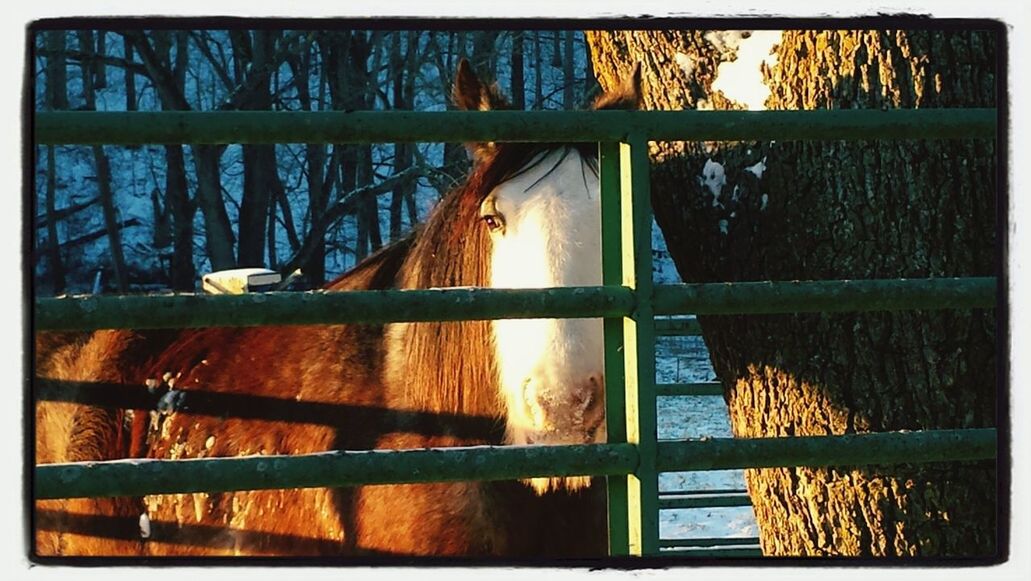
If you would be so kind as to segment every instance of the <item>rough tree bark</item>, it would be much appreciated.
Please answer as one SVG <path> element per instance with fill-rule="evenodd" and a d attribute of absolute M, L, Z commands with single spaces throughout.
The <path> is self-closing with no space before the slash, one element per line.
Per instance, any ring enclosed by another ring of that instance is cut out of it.
<path fill-rule="evenodd" d="M 652 195 L 657 219 L 682 278 L 687 282 L 766 280 L 981 276 L 1001 275 L 996 260 L 996 163 L 993 142 L 980 140 L 870 142 L 653 143 Z M 913 311 L 869 314 L 709 317 L 701 320 L 715 370 L 723 383 L 736 437 L 823 435 L 859 432 L 995 426 L 997 417 L 994 311 Z M 748 470 L 746 476 L 766 555 L 937 556 L 991 557 L 997 554 L 996 523 L 1000 503 L 994 462 L 949 464 Z M 781 40 L 777 65 L 762 72 L 773 93 L 766 103 L 770 109 L 982 107 L 996 106 L 996 42 L 992 32 L 946 31 L 788 31 Z M 644 109 L 693 109 L 704 99 L 717 110 L 734 106 L 711 88 L 719 63 L 730 58 L 705 40 L 704 31 L 588 32 L 595 69 L 604 88 L 610 88 L 638 62 L 642 65 Z"/>

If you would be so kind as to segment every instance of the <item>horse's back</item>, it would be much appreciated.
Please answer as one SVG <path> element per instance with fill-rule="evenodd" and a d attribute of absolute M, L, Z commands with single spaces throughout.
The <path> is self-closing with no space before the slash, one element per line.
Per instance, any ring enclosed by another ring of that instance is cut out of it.
<path fill-rule="evenodd" d="M 377 347 L 366 328 L 330 326 L 241 329 L 207 329 L 167 349 L 149 372 L 155 376 L 168 377 L 179 396 L 171 398 L 165 413 L 152 414 L 148 451 L 150 457 L 164 459 L 306 454 L 340 448 L 361 448 L 370 427 L 353 420 L 381 406 L 372 363 L 378 358 Z M 163 542 L 156 533 L 147 544 L 150 554 L 282 554 L 307 555 L 344 553 L 352 540 L 340 507 L 349 503 L 345 492 L 320 488 L 146 496 L 147 517 L 174 533 L 174 542 Z"/>

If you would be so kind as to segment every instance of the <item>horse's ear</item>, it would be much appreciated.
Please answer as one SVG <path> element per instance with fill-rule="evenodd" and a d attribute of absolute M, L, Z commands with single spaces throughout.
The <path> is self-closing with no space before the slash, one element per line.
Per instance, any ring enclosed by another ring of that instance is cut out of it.
<path fill-rule="evenodd" d="M 463 58 L 459 62 L 452 94 L 453 101 L 458 108 L 464 110 L 476 110 L 485 111 L 512 108 L 495 85 L 486 85 L 478 78 L 468 61 Z"/>
<path fill-rule="evenodd" d="M 624 79 L 620 86 L 597 97 L 593 104 L 592 109 L 597 110 L 615 109 L 636 110 L 640 108 L 641 102 L 641 70 L 640 63 L 636 63 L 630 76 Z"/>
<path fill-rule="evenodd" d="M 458 109 L 486 111 L 512 108 L 499 91 L 496 85 L 485 85 L 477 76 L 468 61 L 464 58 L 459 61 L 452 93 L 452 98 Z M 494 153 L 495 145 L 492 141 L 483 143 L 466 143 L 465 147 L 474 161 L 477 162 Z"/>

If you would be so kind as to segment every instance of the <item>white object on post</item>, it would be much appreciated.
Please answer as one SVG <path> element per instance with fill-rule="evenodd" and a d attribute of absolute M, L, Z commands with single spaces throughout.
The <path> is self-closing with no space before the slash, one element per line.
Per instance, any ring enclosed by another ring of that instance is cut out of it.
<path fill-rule="evenodd" d="M 277 272 L 262 268 L 243 268 L 215 272 L 202 275 L 202 289 L 209 294 L 242 294 L 250 292 L 260 292 L 271 290 L 282 280 L 282 276 Z"/>

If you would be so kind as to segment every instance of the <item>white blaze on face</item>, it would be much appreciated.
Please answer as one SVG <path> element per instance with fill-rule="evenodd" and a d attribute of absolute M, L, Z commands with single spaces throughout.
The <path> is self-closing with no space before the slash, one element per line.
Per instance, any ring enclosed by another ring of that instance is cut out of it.
<path fill-rule="evenodd" d="M 492 234 L 491 286 L 495 288 L 539 288 L 569 286 L 595 286 L 601 284 L 600 198 L 598 177 L 575 149 L 559 149 L 545 154 L 533 168 L 497 187 L 481 206 L 481 215 L 497 217 Z M 511 444 L 567 444 L 597 442 L 605 440 L 603 389 L 603 336 L 601 319 L 526 319 L 494 321 L 494 329 L 501 384 L 508 412 L 507 435 Z M 540 493 L 553 486 L 579 487 L 588 479 L 535 479 L 533 484 Z"/>

